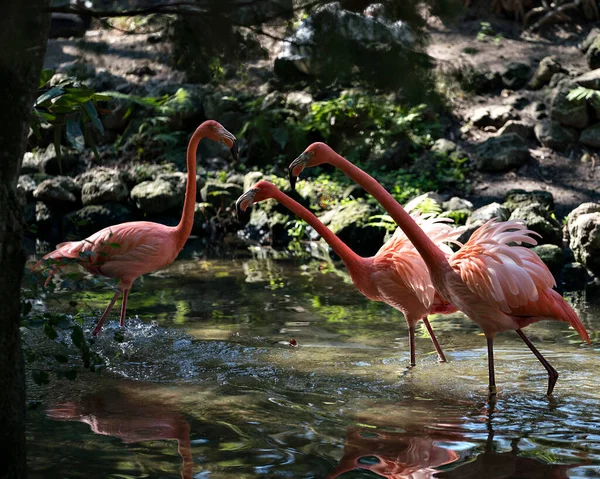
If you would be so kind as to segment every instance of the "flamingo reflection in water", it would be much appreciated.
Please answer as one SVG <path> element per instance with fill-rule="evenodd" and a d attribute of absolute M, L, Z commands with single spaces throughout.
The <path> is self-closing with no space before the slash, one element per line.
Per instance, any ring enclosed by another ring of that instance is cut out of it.
<path fill-rule="evenodd" d="M 178 453 L 182 459 L 181 474 L 182 479 L 191 479 L 193 475 L 193 460 L 191 452 L 190 433 L 190 425 L 182 415 L 167 408 L 161 403 L 151 403 L 134 400 L 118 390 L 89 395 L 78 401 L 69 401 L 56 404 L 46 410 L 47 416 L 54 420 L 67 421 L 76 421 L 88 424 L 94 433 L 104 435 L 116 437 L 126 443 L 132 443 L 144 441 L 176 439 L 178 446 Z"/>

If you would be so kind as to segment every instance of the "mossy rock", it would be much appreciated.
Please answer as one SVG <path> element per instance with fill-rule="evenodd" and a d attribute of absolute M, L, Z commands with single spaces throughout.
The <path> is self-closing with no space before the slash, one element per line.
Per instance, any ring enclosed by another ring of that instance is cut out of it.
<path fill-rule="evenodd" d="M 534 247 L 533 250 L 550 270 L 553 274 L 557 274 L 560 271 L 564 264 L 564 256 L 562 248 L 556 245 L 552 244 L 542 244 Z"/>

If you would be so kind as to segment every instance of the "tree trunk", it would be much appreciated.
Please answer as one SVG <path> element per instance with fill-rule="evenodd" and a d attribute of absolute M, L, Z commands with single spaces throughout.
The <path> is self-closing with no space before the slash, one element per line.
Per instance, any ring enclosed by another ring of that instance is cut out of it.
<path fill-rule="evenodd" d="M 0 478 L 26 478 L 25 431 L 25 375 L 20 336 L 20 286 L 25 258 L 22 246 L 22 210 L 17 197 L 16 186 L 26 143 L 32 106 L 37 90 L 46 44 L 49 16 L 46 12 L 49 0 L 4 0 L 2 4 L 0 19 L 0 229 L 0 450 L 3 458 L 0 462 Z"/>

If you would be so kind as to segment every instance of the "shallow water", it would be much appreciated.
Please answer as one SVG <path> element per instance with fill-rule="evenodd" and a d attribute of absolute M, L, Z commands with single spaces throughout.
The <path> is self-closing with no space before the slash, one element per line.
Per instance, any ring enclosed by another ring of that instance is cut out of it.
<path fill-rule="evenodd" d="M 542 322 L 526 328 L 527 334 L 561 374 L 552 399 L 545 397 L 548 375 L 515 333 L 500 334 L 495 343 L 496 377 L 500 392 L 494 404 L 488 403 L 485 337 L 461 313 L 430 320 L 450 362 L 439 364 L 424 326 L 417 331 L 417 367 L 408 371 L 408 332 L 401 314 L 385 305 L 371 302 L 357 294 L 344 271 L 322 261 L 304 265 L 258 258 L 233 260 L 181 259 L 167 269 L 137 281 L 130 296 L 127 329 L 120 336 L 116 310 L 93 347 L 108 363 L 102 374 L 81 374 L 73 381 L 53 379 L 49 386 L 29 385 L 29 399 L 41 404 L 29 413 L 28 434 L 30 478 L 102 477 L 107 478 L 396 478 L 523 478 L 600 477 L 600 401 L 598 367 L 600 307 L 581 295 L 568 297 L 595 340 L 592 348 L 582 343 L 576 333 L 561 322 Z M 113 292 L 97 286 L 93 291 L 58 291 L 56 300 L 40 307 L 71 312 L 70 299 L 89 309 L 88 334 Z"/>

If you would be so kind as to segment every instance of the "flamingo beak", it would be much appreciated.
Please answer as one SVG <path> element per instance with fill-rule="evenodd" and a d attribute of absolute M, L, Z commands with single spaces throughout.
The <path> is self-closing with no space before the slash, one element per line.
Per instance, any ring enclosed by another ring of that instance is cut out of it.
<path fill-rule="evenodd" d="M 289 179 L 290 185 L 292 190 L 296 190 L 295 189 L 296 182 L 299 175 L 307 165 L 309 159 L 309 155 L 305 152 L 299 156 L 290 164 L 288 168 L 289 172 Z"/>
<path fill-rule="evenodd" d="M 236 202 L 236 214 L 239 220 L 242 212 L 244 212 L 253 204 L 255 195 L 259 191 L 254 188 L 249 190 L 240 196 Z"/>
<path fill-rule="evenodd" d="M 234 161 L 239 161 L 238 147 L 237 140 L 233 134 L 227 131 L 224 127 L 221 132 L 221 141 L 229 147 L 233 157 Z"/>

